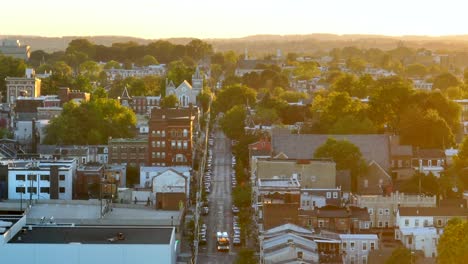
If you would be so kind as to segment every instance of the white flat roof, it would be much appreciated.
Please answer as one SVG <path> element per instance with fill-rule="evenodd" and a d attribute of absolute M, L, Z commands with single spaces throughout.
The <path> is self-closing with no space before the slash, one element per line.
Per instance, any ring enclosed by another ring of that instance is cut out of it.
<path fill-rule="evenodd" d="M 375 234 L 339 234 L 340 239 L 365 239 L 370 240 L 374 239 L 377 240 L 378 238 L 379 237 Z"/>

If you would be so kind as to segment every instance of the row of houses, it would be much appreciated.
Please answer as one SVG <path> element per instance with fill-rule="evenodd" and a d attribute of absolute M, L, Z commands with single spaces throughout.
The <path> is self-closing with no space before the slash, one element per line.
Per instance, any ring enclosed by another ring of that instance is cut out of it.
<path fill-rule="evenodd" d="M 438 239 L 448 220 L 455 217 L 468 218 L 466 202 L 460 201 L 454 205 L 448 200 L 439 200 L 434 196 L 418 194 L 406 194 L 398 192 L 395 182 L 407 179 L 417 172 L 427 174 L 431 173 L 437 177 L 454 155 L 451 151 L 414 149 L 409 146 L 400 145 L 397 137 L 385 135 L 316 135 L 292 134 L 289 130 L 272 128 L 271 138 L 265 137 L 249 146 L 250 174 L 253 190 L 253 197 L 256 223 L 260 234 L 267 234 L 285 225 L 294 225 L 311 233 L 313 238 L 292 235 L 287 232 L 276 238 L 264 237 L 263 246 L 260 247 L 262 263 L 274 263 L 280 259 L 286 263 L 292 259 L 314 262 L 318 257 L 321 262 L 332 262 L 338 258 L 345 263 L 367 263 L 371 252 L 382 246 L 383 234 L 390 234 L 390 240 L 419 252 L 427 258 L 435 257 Z M 367 169 L 356 178 L 356 183 L 352 184 L 350 172 L 337 170 L 335 162 L 330 159 L 313 159 L 314 151 L 330 137 L 348 140 L 359 148 L 367 164 Z M 337 244 L 321 255 L 318 247 L 323 241 L 325 234 Z M 302 244 L 312 245 L 309 240 L 306 244 L 304 239 L 315 240 L 317 247 L 306 247 Z"/>

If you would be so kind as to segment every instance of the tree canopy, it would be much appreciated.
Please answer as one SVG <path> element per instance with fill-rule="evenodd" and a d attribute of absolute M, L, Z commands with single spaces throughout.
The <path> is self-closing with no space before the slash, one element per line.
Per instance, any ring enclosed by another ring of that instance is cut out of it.
<path fill-rule="evenodd" d="M 461 263 L 465 263 L 468 258 L 468 221 L 456 218 L 455 219 L 451 219 L 445 227 L 444 231 L 439 240 L 437 248 L 438 252 L 438 256 L 437 261 L 442 264 Z"/>
<path fill-rule="evenodd" d="M 238 140 L 245 134 L 244 127 L 245 129 L 245 121 L 247 114 L 246 109 L 245 111 L 245 106 L 241 105 L 236 105 L 226 112 L 220 121 L 220 126 L 228 138 Z"/>
<path fill-rule="evenodd" d="M 25 64 L 23 60 L 19 59 L 16 59 L 9 56 L 4 56 L 0 54 L 0 91 L 4 94 L 2 95 L 6 95 L 6 91 L 5 80 L 6 77 L 21 77 L 25 75 L 26 64 Z"/>
<path fill-rule="evenodd" d="M 215 103 L 214 107 L 217 112 L 225 112 L 232 108 L 233 106 L 238 105 L 245 105 L 254 106 L 256 103 L 256 91 L 244 85 L 236 84 L 238 85 L 233 85 L 225 87 L 218 93 Z"/>
<path fill-rule="evenodd" d="M 71 102 L 65 104 L 61 115 L 52 119 L 50 123 L 46 128 L 46 136 L 44 142 L 48 144 L 80 145 L 97 144 L 107 144 L 109 137 L 122 138 L 133 136 L 136 122 L 135 114 L 128 108 L 121 106 L 117 100 L 102 98 L 79 104 Z"/>

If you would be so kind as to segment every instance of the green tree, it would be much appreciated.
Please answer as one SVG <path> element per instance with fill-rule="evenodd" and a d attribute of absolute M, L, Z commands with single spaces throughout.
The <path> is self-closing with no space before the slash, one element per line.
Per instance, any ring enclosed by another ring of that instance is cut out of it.
<path fill-rule="evenodd" d="M 14 58 L 9 56 L 4 56 L 0 54 L 0 90 L 4 97 L 6 94 L 6 90 L 5 78 L 8 77 L 21 77 L 25 75 L 25 73 L 26 65 L 23 60 Z"/>
<path fill-rule="evenodd" d="M 102 98 L 107 98 L 108 96 L 107 92 L 106 91 L 103 87 L 98 87 L 92 91 L 91 96 L 91 100 L 94 100 Z"/>
<path fill-rule="evenodd" d="M 232 195 L 234 204 L 238 207 L 241 208 L 247 208 L 251 206 L 251 196 L 252 198 L 251 188 L 247 186 L 246 187 L 244 183 L 244 186 L 240 186 L 240 185 L 235 188 L 234 189 Z"/>
<path fill-rule="evenodd" d="M 454 86 L 458 86 L 460 83 L 458 79 L 453 74 L 446 72 L 435 77 L 433 84 L 433 89 L 441 89 L 439 90 L 444 91 L 448 88 Z"/>
<path fill-rule="evenodd" d="M 214 103 L 215 110 L 218 112 L 226 112 L 234 106 L 239 105 L 245 105 L 254 106 L 256 102 L 256 91 L 244 85 L 235 84 L 237 85 L 231 85 L 223 88 L 218 94 Z"/>
<path fill-rule="evenodd" d="M 347 67 L 353 72 L 358 74 L 363 72 L 365 70 L 367 62 L 363 60 L 364 59 L 353 57 L 355 58 L 349 58 L 346 62 Z"/>
<path fill-rule="evenodd" d="M 302 80 L 309 80 L 316 76 L 318 76 L 320 73 L 316 62 L 296 62 L 295 65 L 296 67 L 293 72 L 297 79 Z"/>
<path fill-rule="evenodd" d="M 444 231 L 439 240 L 438 246 L 437 247 L 438 255 L 437 262 L 443 264 L 460 263 L 465 263 L 468 259 L 468 221 L 456 218 L 450 220 L 444 229 Z"/>
<path fill-rule="evenodd" d="M 235 261 L 236 264 L 257 264 L 258 262 L 257 258 L 255 257 L 255 253 L 253 249 L 246 248 L 242 248 L 239 252 L 237 257 Z"/>
<path fill-rule="evenodd" d="M 390 257 L 385 263 L 386 264 L 409 264 L 416 263 L 416 256 L 412 256 L 411 252 L 410 250 L 400 246 L 394 250 L 393 251 Z"/>
<path fill-rule="evenodd" d="M 406 112 L 402 114 L 400 128 L 401 144 L 409 144 L 415 147 L 426 148 L 445 148 L 454 144 L 454 135 L 451 129 L 443 118 L 439 115 L 437 111 L 430 109 L 426 111 L 416 108 L 409 108 Z"/>
<path fill-rule="evenodd" d="M 365 171 L 365 163 L 363 159 L 359 148 L 355 145 L 347 140 L 337 140 L 333 138 L 328 138 L 324 144 L 317 148 L 314 154 L 314 158 L 331 158 L 336 164 L 336 170 L 351 170 L 351 176 L 352 188 L 354 192 L 357 187 L 357 178 L 359 174 Z"/>
<path fill-rule="evenodd" d="M 182 60 L 177 60 L 179 61 L 174 61 L 169 64 L 168 69 L 167 78 L 172 81 L 173 81 L 175 85 L 179 85 L 181 83 L 185 80 L 191 80 L 191 77 L 194 72 L 194 69 L 186 65 Z"/>
<path fill-rule="evenodd" d="M 226 112 L 224 116 L 220 119 L 220 126 L 228 138 L 238 140 L 245 134 L 244 127 L 245 129 L 245 121 L 247 113 L 245 107 L 242 105 L 236 105 Z"/>
<path fill-rule="evenodd" d="M 174 94 L 170 94 L 163 98 L 162 98 L 160 103 L 161 107 L 166 108 L 175 108 L 177 106 L 179 102 L 178 98 Z"/>
<path fill-rule="evenodd" d="M 109 61 L 105 64 L 104 69 L 121 69 L 122 67 L 119 62 L 115 61 L 116 60 L 112 60 L 110 61 Z"/>
<path fill-rule="evenodd" d="M 92 80 L 97 80 L 97 76 L 98 77 L 101 70 L 100 66 L 94 61 L 92 61 L 88 60 L 88 61 L 83 62 L 79 67 L 80 74 L 85 76 Z"/>
<path fill-rule="evenodd" d="M 424 65 L 420 64 L 411 64 L 407 66 L 405 70 L 406 75 L 410 77 L 418 77 L 420 78 L 425 76 L 428 72 L 427 68 Z"/>
<path fill-rule="evenodd" d="M 188 55 L 192 57 L 194 60 L 198 60 L 202 59 L 206 56 L 213 54 L 213 50 L 212 45 L 205 42 L 199 39 L 193 39 L 186 45 Z"/>
<path fill-rule="evenodd" d="M 98 99 L 78 104 L 71 102 L 65 104 L 61 115 L 52 119 L 50 123 L 46 128 L 46 136 L 44 140 L 47 144 L 83 145 L 92 144 L 106 144 L 109 137 L 119 138 L 122 137 L 129 137 L 133 136 L 136 122 L 135 114 L 129 109 L 120 105 L 116 100 L 110 99 Z"/>
<path fill-rule="evenodd" d="M 159 64 L 159 63 L 155 57 L 150 55 L 144 55 L 140 60 L 139 65 L 144 66 L 155 65 Z"/>
<path fill-rule="evenodd" d="M 212 93 L 211 92 L 208 88 L 204 88 L 201 93 L 197 96 L 197 99 L 203 110 L 204 111 L 208 111 L 209 104 L 212 97 Z"/>
<path fill-rule="evenodd" d="M 313 116 L 319 121 L 318 126 L 318 132 L 324 133 L 328 133 L 331 128 L 341 118 L 345 116 L 354 116 L 358 119 L 362 119 L 365 115 L 367 106 L 357 99 L 351 98 L 348 93 L 344 92 L 332 92 L 325 96 L 317 95 L 314 100 L 310 108 L 311 114 Z"/>
<path fill-rule="evenodd" d="M 382 128 L 386 127 L 389 131 L 396 131 L 398 128 L 399 120 L 401 115 L 401 111 L 410 104 L 410 98 L 414 91 L 412 88 L 410 83 L 399 77 L 389 77 L 380 79 L 375 84 L 369 102 L 370 110 L 369 108 L 370 117 L 376 126 Z"/>
<path fill-rule="evenodd" d="M 376 128 L 370 119 L 366 117 L 360 118 L 354 115 L 345 115 L 347 116 L 339 117 L 330 129 L 328 133 L 335 134 L 374 134 L 378 132 Z"/>

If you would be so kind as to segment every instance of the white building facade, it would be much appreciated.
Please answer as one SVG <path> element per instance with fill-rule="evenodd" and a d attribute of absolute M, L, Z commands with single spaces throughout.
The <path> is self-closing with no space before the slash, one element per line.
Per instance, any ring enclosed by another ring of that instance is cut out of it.
<path fill-rule="evenodd" d="M 197 96 L 202 92 L 203 86 L 203 77 L 200 72 L 199 68 L 197 67 L 195 72 L 192 76 L 192 86 L 186 81 L 182 82 L 177 88 L 172 81 L 166 83 L 166 96 L 170 95 L 174 95 L 178 98 L 180 107 L 188 107 L 190 104 L 195 105 L 197 102 Z"/>

